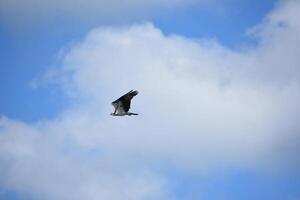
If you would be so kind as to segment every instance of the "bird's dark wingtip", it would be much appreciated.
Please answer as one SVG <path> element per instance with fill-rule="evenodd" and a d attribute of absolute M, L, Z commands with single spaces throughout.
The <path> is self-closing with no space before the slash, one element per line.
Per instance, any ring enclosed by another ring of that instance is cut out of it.
<path fill-rule="evenodd" d="M 129 94 L 135 96 L 139 93 L 137 90 L 131 90 L 126 94 Z"/>

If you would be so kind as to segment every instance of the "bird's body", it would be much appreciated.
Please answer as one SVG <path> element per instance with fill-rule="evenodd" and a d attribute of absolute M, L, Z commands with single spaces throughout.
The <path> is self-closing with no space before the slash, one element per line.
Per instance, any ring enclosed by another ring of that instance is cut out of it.
<path fill-rule="evenodd" d="M 137 113 L 133 113 L 129 112 L 130 107 L 131 103 L 131 99 L 138 94 L 138 91 L 134 91 L 132 90 L 130 91 L 116 100 L 112 102 L 112 106 L 113 105 L 115 109 L 114 113 L 111 113 L 111 115 L 116 116 L 134 115 L 138 115 Z"/>

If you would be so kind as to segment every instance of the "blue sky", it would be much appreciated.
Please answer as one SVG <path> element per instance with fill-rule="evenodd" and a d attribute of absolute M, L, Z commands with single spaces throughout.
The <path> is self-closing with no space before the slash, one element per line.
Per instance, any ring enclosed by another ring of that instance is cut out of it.
<path fill-rule="evenodd" d="M 110 24 L 106 22 L 83 22 L 79 25 L 71 19 L 65 19 L 64 16 L 59 16 L 59 19 L 48 20 L 46 24 L 31 25 L 31 27 L 23 27 L 27 25 L 14 24 L 13 25 L 2 22 L 0 29 L 1 38 L 1 70 L 2 78 L 1 91 L 5 92 L 2 98 L 1 107 L 1 113 L 11 117 L 28 121 L 34 121 L 40 118 L 46 118 L 55 116 L 65 105 L 62 101 L 67 99 L 61 99 L 59 91 L 51 89 L 50 95 L 56 95 L 49 98 L 49 91 L 46 92 L 47 88 L 35 91 L 28 87 L 28 82 L 36 77 L 40 76 L 49 66 L 55 64 L 57 55 L 61 48 L 84 37 L 84 34 L 94 27 Z M 125 24 L 144 21 L 151 21 L 166 34 L 177 34 L 194 38 L 214 38 L 218 40 L 223 44 L 230 47 L 234 47 L 238 46 L 242 43 L 253 42 L 246 36 L 245 32 L 248 28 L 260 23 L 264 16 L 274 7 L 275 1 L 267 0 L 258 4 L 252 1 L 246 0 L 240 2 L 230 2 L 220 11 L 215 11 L 208 7 L 184 8 L 165 10 L 152 16 L 142 16 L 135 20 L 130 19 L 124 22 Z M 122 25 L 122 22 L 113 22 L 113 25 Z M 22 94 L 23 104 L 18 100 Z M 38 110 L 36 104 L 41 104 Z M 61 19 L 64 23 L 59 23 Z"/>
<path fill-rule="evenodd" d="M 178 200 L 201 199 L 224 199 L 228 200 L 243 199 L 279 199 L 296 200 L 300 198 L 299 151 L 300 128 L 298 124 L 300 90 L 298 33 L 300 28 L 297 18 L 300 7 L 299 1 L 288 0 L 284 1 L 265 0 L 258 3 L 250 0 L 200 1 L 145 1 L 140 4 L 133 0 L 124 5 L 115 0 L 111 3 L 87 1 L 82 8 L 65 1 L 55 4 L 47 1 L 34 7 L 36 1 L 27 1 L 23 3 L 4 1 L 0 4 L 0 82 L 0 113 L 1 117 L 0 130 L 0 199 L 16 200 L 47 199 L 135 199 L 174 199 Z M 112 108 L 109 102 L 129 89 L 138 89 L 141 93 L 136 97 L 134 107 L 141 115 L 136 118 L 115 119 L 108 115 Z M 188 100 L 193 105 L 185 105 Z M 249 35 L 249 29 L 255 34 Z"/>
<path fill-rule="evenodd" d="M 51 88 L 44 88 L 37 91 L 32 90 L 28 85 L 31 80 L 41 75 L 50 66 L 57 63 L 57 55 L 61 48 L 73 42 L 79 41 L 93 27 L 109 25 L 109 22 L 98 22 L 94 20 L 91 22 L 82 22 L 78 24 L 72 19 L 62 15 L 54 19 L 48 19 L 45 24 L 35 24 L 28 27 L 28 24 L 10 24 L 4 20 L 0 28 L 1 56 L 1 74 L 3 74 L 1 88 L 5 93 L 2 98 L 1 107 L 1 113 L 11 117 L 28 121 L 33 121 L 43 118 L 54 117 L 66 104 L 62 98 L 59 90 Z M 247 37 L 245 32 L 248 28 L 260 23 L 266 14 L 273 8 L 276 1 L 268 0 L 258 4 L 249 0 L 245 0 L 239 3 L 232 1 L 227 4 L 223 3 L 224 8 L 216 11 L 209 7 L 192 7 L 164 10 L 151 16 L 142 16 L 135 19 L 129 19 L 122 23 L 118 20 L 111 22 L 114 26 L 144 21 L 151 21 L 166 34 L 177 34 L 194 38 L 215 38 L 227 47 L 237 47 L 243 43 L 254 42 L 251 38 Z M 23 102 L 19 102 L 20 95 L 22 95 Z M 36 109 L 36 104 L 40 104 L 39 109 Z M 52 91 L 45 91 L 49 89 Z"/>

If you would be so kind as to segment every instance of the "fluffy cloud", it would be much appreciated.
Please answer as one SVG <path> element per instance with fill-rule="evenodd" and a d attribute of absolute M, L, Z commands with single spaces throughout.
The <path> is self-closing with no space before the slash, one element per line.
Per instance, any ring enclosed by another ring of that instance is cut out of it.
<path fill-rule="evenodd" d="M 135 200 L 144 199 L 165 199 L 164 180 L 146 169 L 126 168 L 126 163 L 116 166 L 107 155 L 98 148 L 93 150 L 79 147 L 63 134 L 68 134 L 67 127 L 61 129 L 52 122 L 51 126 L 44 125 L 31 126 L 4 118 L 1 118 L 1 148 L 0 152 L 1 164 L 0 168 L 1 170 L 0 183 L 2 188 L 9 188 L 35 199 L 107 199 L 111 200 L 126 199 L 131 199 Z"/>
<path fill-rule="evenodd" d="M 166 36 L 150 23 L 115 28 L 100 28 L 92 30 L 83 41 L 72 47 L 65 55 L 61 66 L 57 71 L 57 79 L 63 86 L 65 90 L 76 103 L 55 120 L 39 122 L 33 125 L 23 123 L 3 117 L 0 121 L 0 137 L 1 185 L 29 195 L 36 199 L 136 199 L 169 199 L 168 182 L 162 173 L 155 170 L 159 167 L 167 166 L 181 169 L 189 173 L 204 173 L 212 169 L 221 169 L 228 166 L 257 169 L 297 169 L 299 165 L 298 152 L 299 148 L 300 88 L 299 58 L 300 50 L 300 25 L 298 19 L 300 5 L 298 1 L 290 1 L 271 13 L 262 24 L 251 30 L 252 34 L 259 38 L 259 44 L 255 47 L 239 51 L 230 50 L 214 41 L 206 40 L 193 40 L 175 35 Z M 113 110 L 109 102 L 131 89 L 136 89 L 141 92 L 133 101 L 132 110 L 140 114 L 136 117 L 112 117 L 108 114 Z"/>

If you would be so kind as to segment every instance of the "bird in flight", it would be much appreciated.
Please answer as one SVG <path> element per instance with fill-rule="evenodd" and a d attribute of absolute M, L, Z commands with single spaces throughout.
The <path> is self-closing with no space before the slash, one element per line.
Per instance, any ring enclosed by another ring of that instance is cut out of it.
<path fill-rule="evenodd" d="M 114 107 L 115 108 L 114 113 L 111 113 L 112 116 L 117 116 L 134 115 L 138 115 L 137 113 L 133 113 L 129 112 L 130 107 L 132 98 L 138 94 L 138 91 L 134 91 L 132 90 L 122 96 L 116 100 L 112 102 L 112 104 Z"/>

